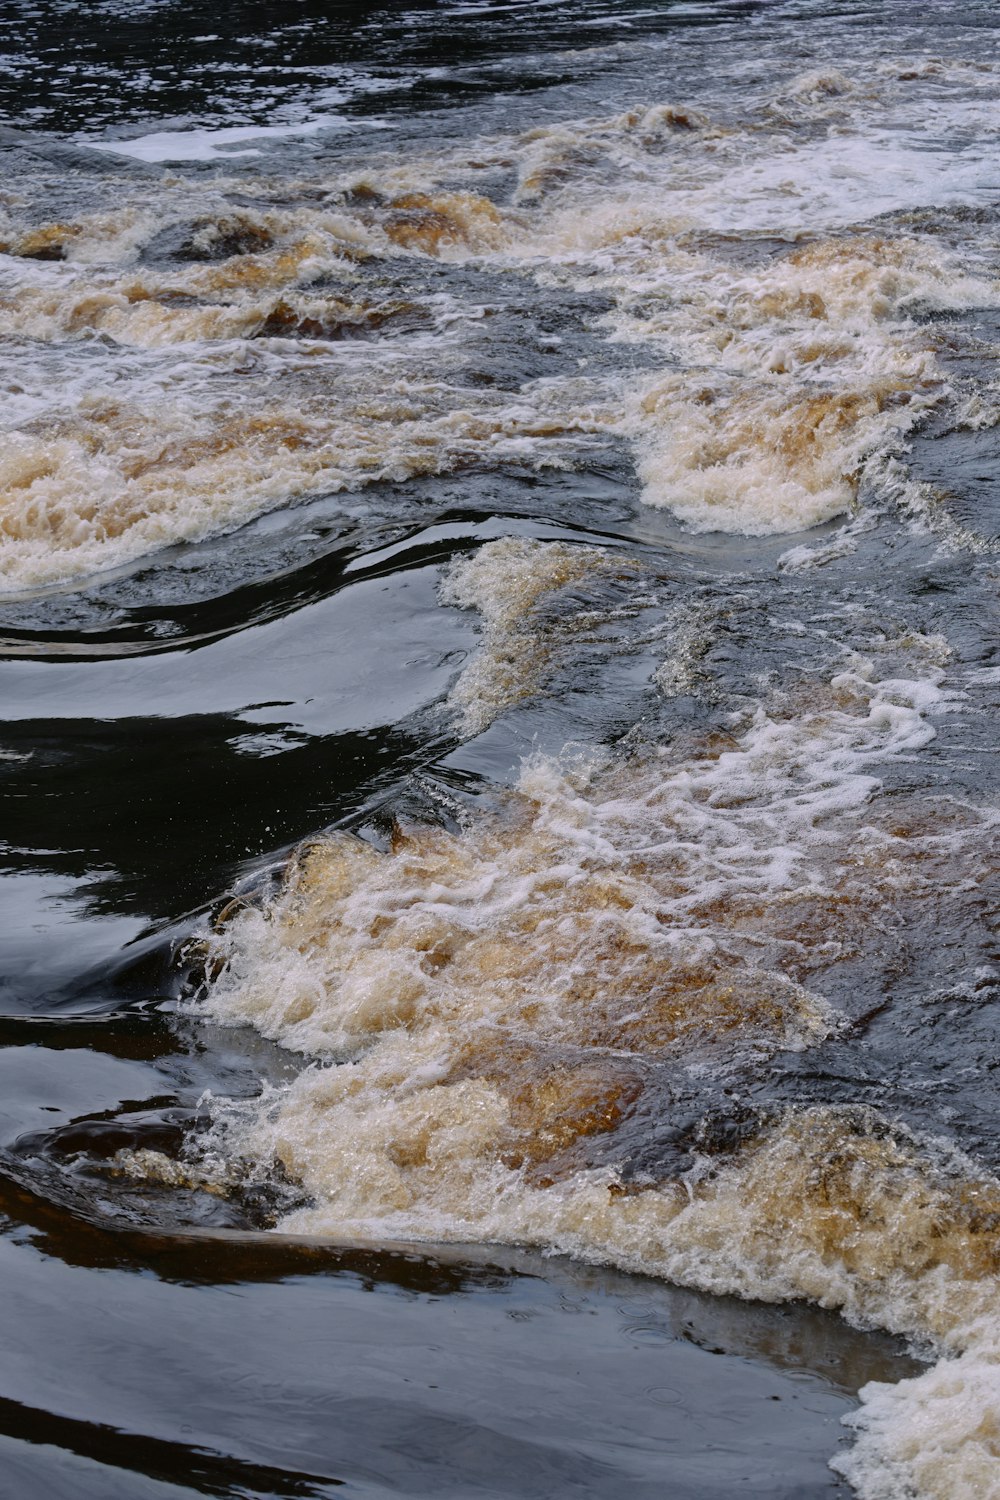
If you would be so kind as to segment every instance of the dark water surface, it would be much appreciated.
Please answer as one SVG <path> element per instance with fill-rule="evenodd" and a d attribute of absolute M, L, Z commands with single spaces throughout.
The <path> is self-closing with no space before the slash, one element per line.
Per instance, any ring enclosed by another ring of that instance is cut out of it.
<path fill-rule="evenodd" d="M 0 1496 L 661 1497 L 998 1496 L 1000 1111 L 997 1089 L 998 390 L 1000 49 L 993 7 L 737 0 L 728 3 L 287 5 L 44 0 L 0 7 L 0 569 L 0 1279 L 6 1308 L 0 1386 Z M 842 1478 L 828 1467 L 865 1385 L 914 1378 L 863 1397 L 861 1441 Z"/>

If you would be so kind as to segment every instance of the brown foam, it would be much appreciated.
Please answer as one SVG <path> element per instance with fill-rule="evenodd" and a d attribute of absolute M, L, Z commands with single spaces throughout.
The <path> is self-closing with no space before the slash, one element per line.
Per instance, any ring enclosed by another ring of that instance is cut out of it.
<path fill-rule="evenodd" d="M 14 253 L 25 258 L 46 261 L 61 261 L 67 258 L 66 244 L 78 233 L 78 225 L 57 223 L 36 228 L 18 237 L 13 244 Z"/>
<path fill-rule="evenodd" d="M 437 256 L 455 247 L 489 249 L 501 242 L 503 220 L 500 210 L 486 198 L 470 193 L 429 194 L 414 192 L 396 196 L 379 217 L 382 229 L 392 243 L 404 249 Z"/>
<path fill-rule="evenodd" d="M 509 537 L 485 544 L 476 553 L 453 564 L 441 586 L 443 601 L 481 612 L 484 634 L 481 650 L 457 680 L 448 701 L 459 712 L 461 726 L 466 734 L 479 733 L 502 711 L 535 695 L 557 662 L 576 641 L 609 620 L 615 609 L 610 605 L 587 611 L 559 609 L 560 594 L 589 578 L 619 585 L 641 575 L 641 565 L 634 559 L 597 548 Z"/>

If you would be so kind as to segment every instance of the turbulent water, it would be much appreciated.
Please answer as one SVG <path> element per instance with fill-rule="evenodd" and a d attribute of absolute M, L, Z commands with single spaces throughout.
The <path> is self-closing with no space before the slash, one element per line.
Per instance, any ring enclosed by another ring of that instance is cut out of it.
<path fill-rule="evenodd" d="M 164 1266 L 159 1294 L 185 1282 L 185 1255 L 236 1257 L 220 1281 L 282 1280 L 294 1325 L 297 1257 L 437 1246 L 431 1309 L 449 1276 L 484 1284 L 483 1255 L 561 1254 L 549 1276 L 649 1297 L 648 1276 L 719 1299 L 789 1305 L 805 1344 L 835 1337 L 806 1305 L 839 1313 L 855 1330 L 861 1402 L 820 1441 L 840 1480 L 795 1472 L 756 1493 L 962 1500 L 1000 1495 L 1000 1103 L 996 1093 L 1000 508 L 1000 177 L 1000 33 L 991 7 L 797 0 L 721 3 L 367 6 L 210 7 L 124 0 L 100 8 L 42 0 L 0 8 L 0 76 L 10 123 L 0 131 L 0 563 L 3 591 L 1 1039 L 15 1094 L 2 1162 L 7 1238 L 68 1266 Z M 352 1493 L 556 1494 L 743 1494 L 751 1422 L 734 1468 L 660 1468 L 648 1433 L 649 1468 L 482 1474 L 418 1468 Z M 10 1399 L 63 1414 L 29 1438 L 146 1478 L 142 1494 L 332 1494 L 299 1454 L 229 1476 L 72 1436 L 89 1415 L 10 1389 Z"/>

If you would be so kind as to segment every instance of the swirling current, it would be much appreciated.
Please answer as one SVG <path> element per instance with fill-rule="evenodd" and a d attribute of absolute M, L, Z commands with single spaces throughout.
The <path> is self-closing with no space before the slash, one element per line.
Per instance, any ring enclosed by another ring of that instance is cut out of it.
<path fill-rule="evenodd" d="M 0 1252 L 9 1332 L 0 1359 L 0 1492 L 4 1496 L 425 1496 L 989 1500 L 1000 1495 L 1000 1096 L 997 1091 L 1000 651 L 1000 29 L 992 6 L 832 0 L 377 4 L 35 0 L 0 7 L 0 760 L 5 812 L 0 834 Z"/>

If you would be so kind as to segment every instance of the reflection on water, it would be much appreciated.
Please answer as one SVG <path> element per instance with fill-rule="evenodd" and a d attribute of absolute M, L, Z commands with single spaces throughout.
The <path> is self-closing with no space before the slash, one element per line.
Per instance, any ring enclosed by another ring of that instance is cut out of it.
<path fill-rule="evenodd" d="M 773 4 L 529 5 L 205 6 L 117 0 L 96 18 L 61 0 L 0 10 L 0 79 L 14 127 L 0 132 L 0 510 L 3 841 L 0 845 L 0 1249 L 10 1326 L 0 1366 L 0 1443 L 10 1495 L 595 1495 L 982 1496 L 996 1493 L 1000 1159 L 993 1051 L 997 984 L 996 731 L 996 25 L 989 8 Z"/>
<path fill-rule="evenodd" d="M 80 1492 L 135 1494 L 136 1473 L 201 1494 L 327 1494 L 338 1479 L 373 1493 L 602 1494 L 621 1485 L 651 1497 L 674 1483 L 687 1495 L 721 1496 L 737 1485 L 770 1494 L 837 1493 L 817 1451 L 836 1437 L 836 1423 L 859 1379 L 905 1374 L 909 1363 L 874 1341 L 863 1347 L 839 1324 L 818 1314 L 764 1313 L 740 1303 L 713 1303 L 657 1284 L 525 1258 L 425 1260 L 411 1251 L 343 1251 L 261 1238 L 192 1239 L 56 1236 L 43 1230 L 39 1244 L 61 1256 L 54 1265 L 27 1245 L 4 1252 L 5 1284 L 15 1289 L 24 1315 L 10 1358 L 20 1397 L 0 1407 L 14 1472 L 44 1486 L 68 1471 Z M 89 1388 L 71 1387 L 37 1355 L 60 1325 L 53 1299 L 82 1308 L 64 1358 L 87 1363 Z M 155 1281 L 116 1268 L 130 1252 L 158 1273 Z M 127 1345 L 108 1337 L 109 1321 L 129 1330 Z M 68 1455 L 56 1469 L 50 1456 L 54 1445 Z"/>

